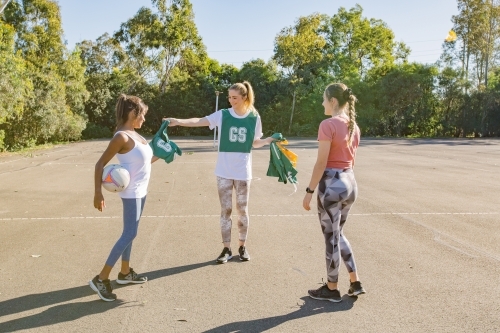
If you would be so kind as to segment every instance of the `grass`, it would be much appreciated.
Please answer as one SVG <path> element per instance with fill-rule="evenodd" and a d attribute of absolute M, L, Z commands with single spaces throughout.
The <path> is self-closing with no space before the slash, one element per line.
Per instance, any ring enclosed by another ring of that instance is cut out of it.
<path fill-rule="evenodd" d="M 50 149 L 57 148 L 57 147 L 69 144 L 71 142 L 58 142 L 56 143 L 50 143 L 39 145 L 32 147 L 23 148 L 19 150 L 14 151 L 10 151 L 0 152 L 0 158 L 3 157 L 14 156 L 33 157 L 37 155 L 42 151 L 44 151 Z"/>

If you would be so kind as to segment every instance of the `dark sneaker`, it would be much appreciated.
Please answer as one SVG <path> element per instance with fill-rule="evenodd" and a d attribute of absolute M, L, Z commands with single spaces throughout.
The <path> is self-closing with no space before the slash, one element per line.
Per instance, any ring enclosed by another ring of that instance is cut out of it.
<path fill-rule="evenodd" d="M 109 279 L 104 280 L 100 281 L 99 279 L 99 275 L 98 275 L 89 281 L 89 286 L 95 291 L 102 300 L 110 302 L 116 300 L 116 295 L 112 293 L 112 288 Z"/>
<path fill-rule="evenodd" d="M 245 246 L 240 246 L 238 252 L 239 250 L 239 257 L 240 261 L 249 261 L 250 259 L 250 257 L 247 251 Z"/>
<path fill-rule="evenodd" d="M 309 290 L 308 293 L 311 298 L 319 300 L 324 300 L 334 302 L 341 302 L 342 299 L 339 290 L 335 289 L 336 290 L 330 290 L 327 286 L 326 282 L 324 285 L 316 290 Z"/>
<path fill-rule="evenodd" d="M 139 275 L 131 268 L 130 267 L 130 272 L 126 275 L 125 275 L 120 272 L 119 271 L 118 278 L 116 281 L 117 283 L 122 285 L 129 284 L 141 284 L 146 282 L 147 281 L 147 277 Z"/>
<path fill-rule="evenodd" d="M 225 246 L 222 252 L 219 256 L 216 261 L 216 263 L 226 263 L 227 261 L 232 259 L 232 253 L 230 249 L 226 247 Z"/>
<path fill-rule="evenodd" d="M 351 296 L 355 296 L 366 293 L 366 292 L 362 286 L 360 281 L 355 281 L 357 282 L 352 282 L 350 283 L 350 287 L 348 291 L 348 295 Z"/>

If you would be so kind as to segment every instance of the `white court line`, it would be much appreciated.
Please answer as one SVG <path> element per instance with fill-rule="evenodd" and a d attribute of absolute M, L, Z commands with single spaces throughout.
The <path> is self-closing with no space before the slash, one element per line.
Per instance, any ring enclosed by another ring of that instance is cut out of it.
<path fill-rule="evenodd" d="M 77 162 L 46 162 L 42 164 L 45 165 L 95 165 L 95 163 L 87 163 L 81 162 L 83 163 Z"/>
<path fill-rule="evenodd" d="M 425 213 L 357 213 L 349 214 L 349 216 L 389 216 L 412 215 L 499 215 L 499 212 L 457 212 L 453 213 L 445 212 L 431 212 Z M 28 217 L 20 218 L 22 217 L 8 218 L 0 218 L 0 221 L 38 220 L 59 220 L 92 219 L 119 219 L 123 217 L 119 216 L 78 216 L 76 217 Z M 148 215 L 141 218 L 195 218 L 218 217 L 221 215 L 156 215 L 158 216 Z M 251 214 L 250 217 L 308 217 L 317 216 L 317 214 Z M 233 217 L 237 217 L 237 215 L 233 215 Z"/>

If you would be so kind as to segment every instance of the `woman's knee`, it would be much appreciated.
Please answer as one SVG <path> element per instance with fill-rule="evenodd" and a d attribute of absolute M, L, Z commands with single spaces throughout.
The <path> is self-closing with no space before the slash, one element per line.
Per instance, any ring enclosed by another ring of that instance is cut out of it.
<path fill-rule="evenodd" d="M 239 216 L 243 216 L 248 217 L 248 208 L 247 206 L 241 207 L 243 206 L 238 206 L 237 208 L 237 212 Z"/>
<path fill-rule="evenodd" d="M 124 232 L 121 237 L 120 240 L 121 241 L 127 244 L 128 244 L 134 240 L 136 238 L 137 234 L 137 230 L 133 231 Z"/>
<path fill-rule="evenodd" d="M 221 210 L 221 216 L 227 219 L 230 218 L 230 217 L 232 213 L 232 207 L 222 207 Z"/>

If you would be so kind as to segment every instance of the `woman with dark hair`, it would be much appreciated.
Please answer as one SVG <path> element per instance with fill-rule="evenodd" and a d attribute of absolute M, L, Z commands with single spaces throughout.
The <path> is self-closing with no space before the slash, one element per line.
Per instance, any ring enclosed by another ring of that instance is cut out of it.
<path fill-rule="evenodd" d="M 317 186 L 317 202 L 319 219 L 325 239 L 326 251 L 327 282 L 317 290 L 308 290 L 309 296 L 315 299 L 337 302 L 341 302 L 341 295 L 337 288 L 340 262 L 341 257 L 347 268 L 350 278 L 349 296 L 355 296 L 365 293 L 358 276 L 357 269 L 350 244 L 343 233 L 343 228 L 350 210 L 357 196 L 357 186 L 353 171 L 355 158 L 360 139 L 360 131 L 356 123 L 355 105 L 356 99 L 351 90 L 341 83 L 335 83 L 326 87 L 323 97 L 324 112 L 329 118 L 321 122 L 318 133 L 319 146 L 317 159 L 303 202 L 303 206 L 306 210 L 310 210 L 310 203 L 314 192 Z"/>
<path fill-rule="evenodd" d="M 109 276 L 113 267 L 120 257 L 122 258 L 121 269 L 116 280 L 118 284 L 138 284 L 146 282 L 148 278 L 139 275 L 129 266 L 132 243 L 137 234 L 140 219 L 146 199 L 148 185 L 151 172 L 151 164 L 159 158 L 153 156 L 153 152 L 147 141 L 134 130 L 142 127 L 148 108 L 139 97 L 122 95 L 118 99 L 116 107 L 116 117 L 117 125 L 115 134 L 95 166 L 95 184 L 94 207 L 101 212 L 106 207 L 102 191 L 102 175 L 104 166 L 116 155 L 121 166 L 128 170 L 130 177 L 130 182 L 126 189 L 119 193 L 123 203 L 123 233 L 114 246 L 101 272 L 89 281 L 89 285 L 103 301 L 116 301 L 116 296 L 112 291 Z"/>

